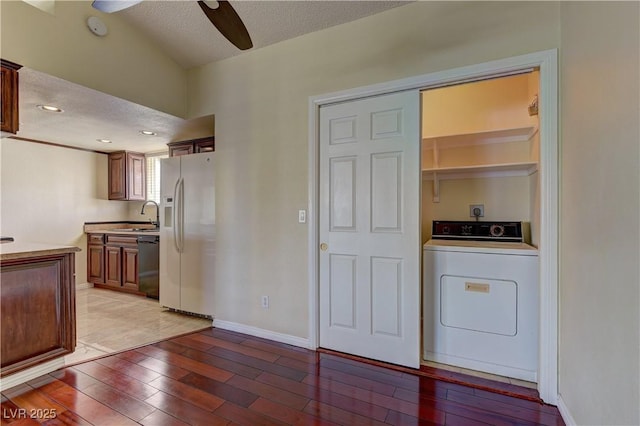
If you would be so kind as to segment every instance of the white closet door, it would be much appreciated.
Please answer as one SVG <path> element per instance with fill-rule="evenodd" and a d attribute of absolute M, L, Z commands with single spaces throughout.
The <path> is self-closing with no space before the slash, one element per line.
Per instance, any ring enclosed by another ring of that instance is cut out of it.
<path fill-rule="evenodd" d="M 420 345 L 420 229 L 419 210 L 420 166 L 419 91 L 409 91 L 320 107 L 320 319 L 320 346 L 326 348 L 415 368 L 419 367 Z"/>

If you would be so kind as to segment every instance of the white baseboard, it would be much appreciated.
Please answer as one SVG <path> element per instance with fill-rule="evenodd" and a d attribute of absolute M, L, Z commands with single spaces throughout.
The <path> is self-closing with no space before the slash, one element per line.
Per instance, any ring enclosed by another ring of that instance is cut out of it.
<path fill-rule="evenodd" d="M 86 282 L 84 283 L 76 284 L 76 290 L 78 290 L 90 288 L 94 287 L 93 283 Z"/>
<path fill-rule="evenodd" d="M 561 395 L 558 395 L 557 402 L 557 407 L 560 413 L 563 420 L 567 426 L 575 426 L 578 424 L 577 423 L 574 419 L 565 403 Z"/>
<path fill-rule="evenodd" d="M 308 339 L 280 333 L 242 324 L 218 319 L 214 319 L 213 326 L 225 330 L 233 331 L 245 334 L 270 340 L 295 346 L 310 349 L 315 349 L 310 347 L 310 343 Z"/>
<path fill-rule="evenodd" d="M 0 391 L 4 391 L 15 386 L 44 375 L 61 368 L 65 365 L 63 356 L 61 357 L 50 361 L 7 376 L 0 379 Z"/>

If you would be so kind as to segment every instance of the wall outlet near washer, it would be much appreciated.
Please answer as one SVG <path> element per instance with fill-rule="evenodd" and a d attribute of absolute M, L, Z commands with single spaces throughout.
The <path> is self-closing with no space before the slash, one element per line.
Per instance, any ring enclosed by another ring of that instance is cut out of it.
<path fill-rule="evenodd" d="M 482 204 L 473 204 L 469 206 L 469 216 L 472 217 L 484 217 L 484 205 Z"/>

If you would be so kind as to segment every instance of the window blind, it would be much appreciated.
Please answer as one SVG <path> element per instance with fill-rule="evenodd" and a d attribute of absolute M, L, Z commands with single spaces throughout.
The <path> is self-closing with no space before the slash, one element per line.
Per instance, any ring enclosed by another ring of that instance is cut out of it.
<path fill-rule="evenodd" d="M 168 153 L 156 153 L 154 154 L 146 154 L 146 172 L 147 194 L 147 199 L 160 203 L 160 189 L 161 167 L 161 159 L 168 158 Z"/>

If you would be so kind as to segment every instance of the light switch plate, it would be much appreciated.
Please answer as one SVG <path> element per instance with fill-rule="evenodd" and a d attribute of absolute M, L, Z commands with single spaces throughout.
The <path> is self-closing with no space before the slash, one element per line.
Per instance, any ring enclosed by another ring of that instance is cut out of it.
<path fill-rule="evenodd" d="M 298 215 L 298 222 L 301 223 L 306 223 L 306 210 L 299 210 Z"/>

